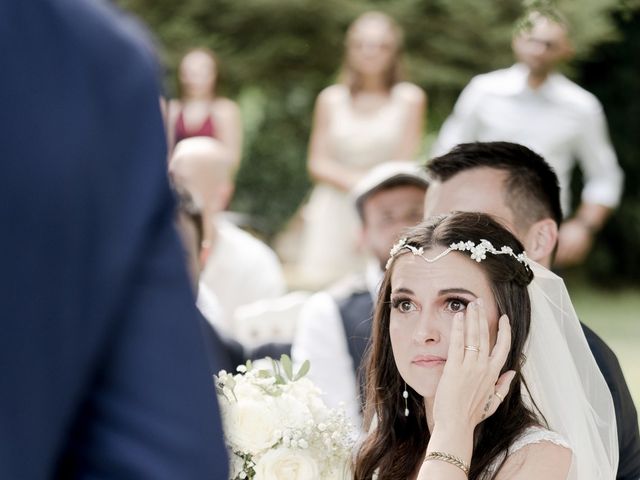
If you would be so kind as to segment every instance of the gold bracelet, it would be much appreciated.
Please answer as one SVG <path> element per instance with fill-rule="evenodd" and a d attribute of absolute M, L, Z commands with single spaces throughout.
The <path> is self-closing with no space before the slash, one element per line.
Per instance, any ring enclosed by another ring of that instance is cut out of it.
<path fill-rule="evenodd" d="M 469 474 L 470 466 L 461 459 L 453 455 L 443 452 L 431 452 L 426 455 L 424 462 L 431 460 L 438 460 L 446 462 L 451 464 L 459 468 L 468 476 Z"/>

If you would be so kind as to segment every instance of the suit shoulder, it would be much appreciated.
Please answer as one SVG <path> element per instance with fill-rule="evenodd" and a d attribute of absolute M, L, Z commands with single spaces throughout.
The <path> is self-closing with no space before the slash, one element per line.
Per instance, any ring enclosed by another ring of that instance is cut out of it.
<path fill-rule="evenodd" d="M 596 333 L 583 323 L 581 323 L 582 328 L 589 347 L 604 378 L 614 398 L 615 402 L 620 393 L 627 390 L 626 383 L 622 370 L 617 357 L 611 349 Z"/>
<path fill-rule="evenodd" d="M 589 346 L 597 360 L 600 358 L 610 365 L 616 365 L 619 369 L 619 363 L 616 355 L 600 336 L 599 336 L 591 329 L 581 321 L 581 325 Z"/>

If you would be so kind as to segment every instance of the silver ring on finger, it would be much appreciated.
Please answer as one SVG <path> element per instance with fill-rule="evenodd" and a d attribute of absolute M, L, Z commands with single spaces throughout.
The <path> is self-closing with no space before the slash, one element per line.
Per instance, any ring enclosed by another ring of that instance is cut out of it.
<path fill-rule="evenodd" d="M 504 402 L 504 398 L 501 394 L 496 391 L 495 393 L 494 391 L 494 395 L 499 399 L 501 403 Z"/>
<path fill-rule="evenodd" d="M 465 345 L 464 348 L 464 350 L 470 351 L 479 352 L 480 350 L 479 346 L 475 345 Z"/>

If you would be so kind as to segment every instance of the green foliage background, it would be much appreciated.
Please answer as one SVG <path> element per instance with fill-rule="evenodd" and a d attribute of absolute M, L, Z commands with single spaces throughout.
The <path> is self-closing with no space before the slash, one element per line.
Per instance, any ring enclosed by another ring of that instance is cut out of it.
<path fill-rule="evenodd" d="M 120 5 L 141 17 L 156 35 L 167 70 L 167 90 L 170 96 L 175 92 L 175 69 L 181 55 L 190 47 L 203 45 L 215 50 L 220 59 L 221 71 L 219 90 L 240 103 L 245 131 L 243 158 L 232 208 L 250 215 L 253 225 L 268 239 L 278 232 L 299 206 L 309 191 L 310 183 L 306 170 L 306 152 L 315 98 L 321 89 L 335 81 L 342 58 L 344 33 L 349 23 L 361 12 L 372 9 L 385 11 L 395 18 L 405 30 L 406 67 L 409 79 L 423 87 L 429 95 L 429 113 L 423 155 L 461 90 L 473 75 L 509 65 L 512 61 L 510 41 L 515 23 L 526 7 L 520 0 L 279 0 L 118 0 Z M 620 244 L 640 253 L 640 198 L 630 193 L 640 175 L 635 158 L 640 150 L 635 133 L 616 124 L 629 121 L 632 105 L 637 119 L 639 96 L 635 95 L 635 102 L 621 102 L 615 85 L 638 86 L 632 77 L 637 75 L 637 15 L 611 15 L 623 9 L 632 13 L 637 6 L 636 0 L 557 0 L 573 26 L 572 35 L 580 59 L 587 59 L 596 46 L 621 38 L 635 48 L 635 58 L 630 51 L 622 53 L 618 42 L 599 50 L 598 59 L 589 63 L 575 63 L 566 71 L 571 77 L 580 79 L 603 100 L 614 132 L 613 138 L 629 175 L 625 206 L 611 224 L 593 256 L 598 274 L 622 273 L 632 279 L 629 265 L 619 261 L 614 254 Z M 589 73 L 605 69 L 614 61 L 619 73 L 614 76 Z M 632 234 L 619 226 L 633 220 L 636 229 Z M 636 30 L 628 26 L 634 17 Z"/>
<path fill-rule="evenodd" d="M 612 140 L 617 152 L 620 163 L 625 173 L 625 188 L 622 203 L 598 238 L 586 268 L 591 278 L 606 285 L 617 287 L 622 282 L 640 284 L 640 168 L 640 9 L 617 12 L 614 17 L 621 33 L 621 41 L 602 45 L 594 51 L 590 58 L 579 66 L 578 81 L 600 99 L 607 115 Z"/>

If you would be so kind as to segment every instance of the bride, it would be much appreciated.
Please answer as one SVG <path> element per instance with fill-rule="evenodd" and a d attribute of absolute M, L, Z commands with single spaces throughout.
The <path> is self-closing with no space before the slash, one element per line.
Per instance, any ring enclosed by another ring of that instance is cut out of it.
<path fill-rule="evenodd" d="M 615 478 L 618 451 L 613 404 L 608 390 L 589 350 L 561 279 L 528 259 L 520 243 L 506 229 L 486 215 L 474 213 L 457 213 L 428 221 L 414 228 L 392 250 L 375 312 L 371 347 L 368 360 L 365 423 L 370 432 L 356 453 L 354 479 L 513 479 L 582 480 Z"/>

